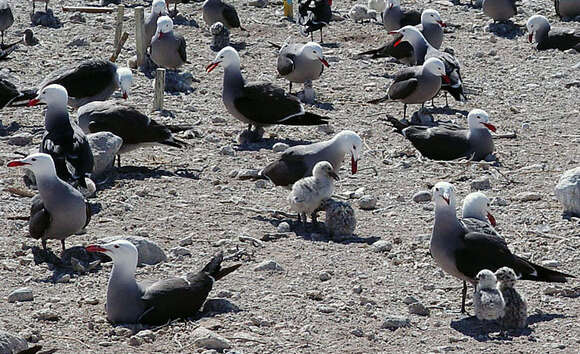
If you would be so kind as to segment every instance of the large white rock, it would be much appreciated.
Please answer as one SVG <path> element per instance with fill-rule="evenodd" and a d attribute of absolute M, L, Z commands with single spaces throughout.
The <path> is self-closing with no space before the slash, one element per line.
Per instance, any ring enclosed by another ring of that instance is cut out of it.
<path fill-rule="evenodd" d="M 97 177 L 101 176 L 110 170 L 113 166 L 114 161 L 117 154 L 122 145 L 123 139 L 110 132 L 97 132 L 99 133 L 88 134 L 87 138 L 94 156 L 94 163 L 93 176 Z"/>
<path fill-rule="evenodd" d="M 565 171 L 555 188 L 555 194 L 558 200 L 564 205 L 565 211 L 574 215 L 580 216 L 580 167 L 576 167 L 576 168 Z"/>
<path fill-rule="evenodd" d="M 162 248 L 154 242 L 143 237 L 137 236 L 110 236 L 112 237 L 107 237 L 99 241 L 98 243 L 106 243 L 111 242 L 115 240 L 122 239 L 126 240 L 132 243 L 137 247 L 138 253 L 138 264 L 141 265 L 145 264 L 148 265 L 153 265 L 167 260 L 167 257 Z"/>

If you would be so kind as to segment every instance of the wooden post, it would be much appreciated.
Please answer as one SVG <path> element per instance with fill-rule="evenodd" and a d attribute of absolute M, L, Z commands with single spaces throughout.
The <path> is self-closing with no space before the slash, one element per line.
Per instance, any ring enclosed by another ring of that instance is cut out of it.
<path fill-rule="evenodd" d="M 145 58 L 147 45 L 145 44 L 144 35 L 144 8 L 140 6 L 135 8 L 136 38 L 136 43 L 137 61 L 136 63 L 138 67 L 142 66 Z"/>
<path fill-rule="evenodd" d="M 120 40 L 118 45 L 116 46 L 115 51 L 111 57 L 110 60 L 112 62 L 116 62 L 117 59 L 123 47 L 123 46 L 127 40 L 129 35 L 127 32 L 124 32 Z"/>
<path fill-rule="evenodd" d="M 114 48 L 118 48 L 121 37 L 123 33 L 123 29 L 124 9 L 125 9 L 124 5 L 119 5 L 117 8 L 117 12 L 115 29 Z"/>
<path fill-rule="evenodd" d="M 155 111 L 163 109 L 165 82 L 166 70 L 162 68 L 156 68 L 155 87 L 154 95 L 153 110 Z"/>
<path fill-rule="evenodd" d="M 283 0 L 284 12 L 284 16 L 285 16 L 290 19 L 293 19 L 293 7 L 292 0 Z"/>

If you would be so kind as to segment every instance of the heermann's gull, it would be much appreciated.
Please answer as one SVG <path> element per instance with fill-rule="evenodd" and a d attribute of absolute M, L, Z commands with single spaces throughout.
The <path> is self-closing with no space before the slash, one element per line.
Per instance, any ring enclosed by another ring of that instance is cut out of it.
<path fill-rule="evenodd" d="M 405 10 L 401 9 L 399 0 L 387 0 L 386 7 L 383 13 L 383 23 L 385 28 L 389 31 L 393 31 L 409 25 L 411 26 L 418 25 L 421 21 L 421 12 L 414 10 Z"/>
<path fill-rule="evenodd" d="M 580 2 L 576 0 L 554 0 L 555 11 L 560 18 L 568 17 L 570 18 L 575 17 L 580 15 Z"/>
<path fill-rule="evenodd" d="M 568 28 L 552 28 L 547 18 L 540 15 L 534 15 L 529 18 L 527 22 L 527 27 L 529 34 L 528 39 L 531 44 L 533 39 L 534 39 L 537 44 L 536 48 L 539 50 L 553 49 L 566 50 L 572 48 L 580 52 L 580 30 Z"/>
<path fill-rule="evenodd" d="M 323 42 L 322 29 L 329 24 L 332 18 L 332 9 L 331 11 L 332 0 L 300 0 L 299 3 L 299 12 L 298 23 L 301 27 L 300 28 L 301 33 L 306 36 L 310 33 L 311 41 L 313 40 L 313 32 L 319 30 L 320 32 L 320 41 Z M 314 5 L 312 8 L 310 5 L 312 1 L 314 1 Z"/>
<path fill-rule="evenodd" d="M 2 108 L 10 102 L 17 97 L 25 95 L 31 97 L 35 96 L 35 91 L 25 91 L 21 92 L 14 84 L 0 74 L 0 108 Z"/>
<path fill-rule="evenodd" d="M 496 320 L 504 315 L 505 303 L 502 294 L 497 287 L 497 280 L 495 274 L 491 271 L 487 269 L 482 269 L 476 276 L 477 283 L 473 298 L 474 311 L 476 316 L 479 320 Z"/>
<path fill-rule="evenodd" d="M 195 274 L 189 274 L 185 277 L 175 277 L 159 280 L 151 284 L 136 282 L 135 275 L 138 258 L 137 248 L 127 240 L 118 240 L 102 245 L 91 245 L 86 248 L 88 252 L 102 252 L 113 259 L 113 267 L 108 283 L 106 309 L 108 322 L 116 323 L 138 323 L 154 325 L 164 324 L 169 320 L 180 318 L 185 318 L 195 315 L 204 303 L 213 286 L 213 283 L 240 267 L 240 264 L 225 268 L 220 267 L 223 260 L 222 253 L 217 254 L 201 271 Z"/>
<path fill-rule="evenodd" d="M 478 109 L 473 109 L 468 116 L 468 129 L 461 130 L 448 128 L 444 126 L 429 127 L 413 125 L 403 130 L 403 134 L 423 156 L 435 160 L 451 160 L 463 157 L 477 161 L 483 160 L 488 155 L 494 151 L 494 146 L 492 137 L 488 130 L 495 131 L 496 129 L 489 121 L 488 115 L 485 111 Z"/>
<path fill-rule="evenodd" d="M 23 166 L 34 173 L 39 193 L 32 200 L 29 223 L 29 233 L 32 238 L 41 239 L 42 245 L 45 251 L 47 239 L 60 240 L 63 252 L 65 248 L 65 239 L 86 227 L 90 220 L 91 214 L 91 208 L 80 192 L 57 177 L 54 162 L 50 155 L 42 153 L 34 153 L 23 159 L 9 162 L 7 167 L 14 167 Z"/>
<path fill-rule="evenodd" d="M 419 65 L 429 58 L 439 58 L 445 65 L 446 74 L 449 78 L 450 82 L 442 84 L 441 89 L 451 94 L 457 101 L 464 101 L 466 98 L 464 93 L 460 71 L 460 62 L 452 55 L 445 51 L 441 51 L 429 44 L 418 29 L 412 26 L 405 26 L 399 30 L 390 32 L 390 34 L 400 34 L 402 37 L 393 46 L 398 46 L 402 42 L 409 42 L 413 48 L 415 57 Z"/>
<path fill-rule="evenodd" d="M 250 131 L 252 126 L 256 126 L 256 134 L 259 127 L 268 126 L 276 124 L 289 125 L 314 125 L 325 124 L 327 118 L 305 111 L 303 106 L 297 98 L 284 92 L 284 90 L 269 83 L 260 82 L 256 83 L 246 83 L 242 76 L 240 69 L 240 57 L 235 49 L 229 46 L 222 49 L 216 56 L 212 63 L 207 66 L 206 71 L 210 72 L 221 63 L 224 67 L 224 73 L 222 97 L 225 106 L 229 113 L 239 120 L 248 124 Z"/>
<path fill-rule="evenodd" d="M 467 231 L 458 220 L 456 214 L 456 200 L 454 187 L 450 183 L 444 182 L 438 182 L 433 188 L 433 199 L 435 203 L 435 219 L 430 244 L 430 251 L 437 264 L 446 272 L 451 275 L 475 285 L 476 281 L 475 277 L 480 270 L 487 269 L 494 271 L 504 266 L 512 268 L 521 279 L 526 280 L 553 282 L 566 282 L 566 277 L 574 277 L 574 276 L 545 268 L 511 253 L 504 240 L 488 234 Z M 462 312 L 465 312 L 465 298 L 467 289 L 464 285 L 462 303 Z"/>
<path fill-rule="evenodd" d="M 47 86 L 53 84 L 58 84 L 62 86 L 67 90 L 69 99 L 68 104 L 73 107 L 77 108 L 87 103 L 94 101 L 99 101 L 108 99 L 119 88 L 125 100 L 129 94 L 132 81 L 132 74 L 130 69 L 123 67 L 119 68 L 114 64 L 106 60 L 88 60 L 69 66 L 64 66 L 48 74 L 44 80 L 39 84 L 36 92 L 40 91 Z M 27 101 L 32 98 L 30 94 L 26 94 L 14 99 L 12 104 L 23 101 Z"/>
<path fill-rule="evenodd" d="M 462 218 L 467 218 L 476 219 L 487 223 L 487 220 L 489 220 L 489 224 L 496 227 L 496 221 L 491 212 L 490 205 L 490 201 L 488 197 L 483 193 L 478 191 L 479 192 L 473 192 L 467 195 L 464 200 L 462 208 Z"/>
<path fill-rule="evenodd" d="M 311 215 L 313 224 L 316 224 L 316 212 L 319 208 L 324 200 L 329 199 L 332 195 L 334 191 L 334 183 L 333 179 L 338 181 L 339 177 L 335 172 L 333 166 L 327 161 L 319 161 L 314 167 L 313 172 L 313 176 L 305 177 L 299 180 L 293 185 L 292 190 L 287 198 L 290 204 L 290 208 L 298 213 L 299 222 L 303 219 L 303 223 L 307 224 L 307 215 Z"/>
<path fill-rule="evenodd" d="M 403 37 L 400 34 L 395 36 L 390 42 L 382 47 L 361 53 L 358 55 L 372 55 L 371 58 L 392 57 L 408 65 L 417 65 L 417 58 L 415 57 L 413 48 L 411 43 L 398 41 Z M 423 11 L 421 18 L 421 24 L 416 26 L 421 32 L 427 41 L 434 47 L 439 49 L 443 40 L 443 27 L 447 25 L 442 21 L 438 11 L 431 9 L 427 9 Z"/>
<path fill-rule="evenodd" d="M 279 52 L 277 63 L 277 67 L 278 73 L 289 81 L 289 91 L 291 94 L 293 82 L 302 83 L 319 79 L 325 67 L 330 67 L 324 56 L 320 45 L 314 42 L 309 42 L 305 44 L 286 44 L 282 46 Z"/>
<path fill-rule="evenodd" d="M 1 45 L 4 46 L 4 32 L 14 23 L 14 19 L 10 4 L 7 0 L 0 0 L 0 25 L 1 41 Z"/>
<path fill-rule="evenodd" d="M 190 0 L 166 0 L 165 3 L 166 3 L 167 11 L 171 13 L 169 14 L 173 17 L 176 16 L 178 12 L 177 8 L 177 4 L 186 4 L 190 3 Z M 174 7 L 173 11 L 170 12 L 169 9 L 169 4 L 173 3 Z"/>
<path fill-rule="evenodd" d="M 514 0 L 483 0 L 482 5 L 482 9 L 485 14 L 490 17 L 495 21 L 506 21 L 517 14 L 517 8 Z"/>
<path fill-rule="evenodd" d="M 151 42 L 150 55 L 154 63 L 161 67 L 168 69 L 175 70 L 177 69 L 187 62 L 186 45 L 185 38 L 179 34 L 173 32 L 173 22 L 169 16 L 161 16 L 157 21 L 157 31 Z"/>
<path fill-rule="evenodd" d="M 383 13 L 385 10 L 387 5 L 386 4 L 386 0 L 368 0 L 367 4 L 367 8 L 376 11 L 376 13 L 381 15 L 381 22 L 383 17 Z"/>
<path fill-rule="evenodd" d="M 321 161 L 329 161 L 334 168 L 334 172 L 338 172 L 347 153 L 351 154 L 351 170 L 352 174 L 356 173 L 358 168 L 358 164 L 362 151 L 362 140 L 356 133 L 348 130 L 344 130 L 337 134 L 331 139 L 326 141 L 305 145 L 294 146 L 287 149 L 283 152 L 279 159 L 271 163 L 259 172 L 260 176 L 268 179 L 277 186 L 282 186 L 289 187 L 300 179 L 312 175 L 312 171 L 315 165 Z"/>
<path fill-rule="evenodd" d="M 505 306 L 504 315 L 499 320 L 500 325 L 505 328 L 525 328 L 527 325 L 527 304 L 514 287 L 517 279 L 515 272 L 510 267 L 502 267 L 495 272 L 495 275 L 498 281 L 498 288 L 500 291 L 505 302 Z"/>
<path fill-rule="evenodd" d="M 185 130 L 192 127 L 183 128 L 169 127 L 158 123 L 140 112 L 134 107 L 122 104 L 118 104 L 112 101 L 96 101 L 83 106 L 78 111 L 78 120 L 80 128 L 86 133 L 94 133 L 104 131 L 110 132 L 122 138 L 123 143 L 118 153 L 118 165 L 120 168 L 120 155 L 128 152 L 143 146 L 159 144 L 180 148 L 184 147 L 186 143 L 176 138 L 172 133 L 178 131 Z"/>
<path fill-rule="evenodd" d="M 221 0 L 205 0 L 202 6 L 202 15 L 205 22 L 208 27 L 212 25 L 217 22 L 220 22 L 229 29 L 234 28 L 240 28 L 240 30 L 245 30 L 241 25 L 239 17 L 235 7 Z"/>
<path fill-rule="evenodd" d="M 85 180 L 93 170 L 94 163 L 92 151 L 85 135 L 78 125 L 73 121 L 69 117 L 66 103 L 68 98 L 66 89 L 62 86 L 54 84 L 43 88 L 35 99 L 30 100 L 29 105 L 30 107 L 42 102 L 47 104 L 44 121 L 46 132 L 45 130 L 39 151 L 50 155 L 54 161 L 56 168 L 57 175 L 62 179 L 68 182 L 70 181 L 84 188 L 87 188 Z"/>
<path fill-rule="evenodd" d="M 157 31 L 157 21 L 160 16 L 166 15 L 166 4 L 165 0 L 154 0 L 152 4 L 150 14 L 146 17 L 144 25 L 145 29 L 145 36 L 144 40 L 149 46 L 153 37 Z"/>
<path fill-rule="evenodd" d="M 443 62 L 436 58 L 430 58 L 422 65 L 403 69 L 396 74 L 394 81 L 389 88 L 387 96 L 369 101 L 374 104 L 389 100 L 395 100 L 404 103 L 404 118 L 406 115 L 406 108 L 407 104 L 422 104 L 436 96 L 440 89 L 442 80 L 448 83 L 449 79 L 445 72 L 445 66 Z"/>

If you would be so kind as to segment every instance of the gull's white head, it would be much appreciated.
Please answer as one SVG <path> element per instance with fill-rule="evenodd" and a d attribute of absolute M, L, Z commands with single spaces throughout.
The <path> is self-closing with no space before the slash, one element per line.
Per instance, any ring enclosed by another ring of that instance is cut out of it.
<path fill-rule="evenodd" d="M 433 9 L 427 9 L 422 12 L 421 19 L 421 23 L 424 24 L 433 24 L 437 23 L 438 24 L 442 27 L 446 27 L 446 25 L 442 20 L 440 16 L 439 12 Z"/>
<path fill-rule="evenodd" d="M 164 34 L 169 33 L 173 31 L 173 22 L 171 18 L 167 16 L 160 16 L 157 21 L 157 26 L 156 37 L 160 39 L 161 38 L 162 38 Z"/>
<path fill-rule="evenodd" d="M 116 240 L 109 243 L 101 245 L 90 245 L 85 248 L 89 252 L 98 252 L 103 253 L 110 257 L 113 260 L 114 266 L 134 273 L 136 269 L 138 261 L 138 251 L 135 245 L 126 240 Z"/>
<path fill-rule="evenodd" d="M 352 131 L 348 130 L 344 130 L 337 134 L 333 139 L 338 142 L 343 148 L 345 153 L 350 153 L 351 157 L 351 173 L 354 174 L 358 171 L 358 162 L 361 158 L 363 142 L 359 135 Z"/>
<path fill-rule="evenodd" d="M 402 42 L 406 41 L 409 42 L 416 41 L 417 39 L 421 39 L 426 43 L 427 43 L 423 35 L 422 34 L 416 27 L 412 26 L 405 26 L 395 31 L 390 31 L 389 34 L 398 34 L 402 37 L 401 38 L 395 42 L 393 46 L 396 47 Z"/>
<path fill-rule="evenodd" d="M 152 4 L 151 10 L 151 14 L 156 15 L 154 14 L 159 14 L 164 15 L 167 13 L 166 10 L 166 4 L 165 0 L 154 0 Z"/>
<path fill-rule="evenodd" d="M 129 94 L 133 79 L 132 72 L 129 68 L 125 67 L 122 67 L 117 69 L 116 73 L 117 77 L 117 82 L 119 89 L 120 89 L 124 99 L 127 99 Z"/>
<path fill-rule="evenodd" d="M 56 176 L 56 172 L 54 163 L 52 158 L 50 155 L 43 153 L 35 153 L 30 155 L 23 159 L 10 161 L 7 165 L 7 167 L 19 167 L 21 166 L 31 170 L 35 176 L 44 175 L 49 175 Z"/>
<path fill-rule="evenodd" d="M 205 68 L 208 73 L 217 67 L 220 63 L 226 68 L 232 65 L 240 66 L 240 58 L 238 53 L 232 46 L 227 46 L 218 52 L 214 60 Z"/>
<path fill-rule="evenodd" d="M 325 58 L 322 51 L 322 48 L 318 43 L 314 42 L 308 42 L 302 47 L 302 51 L 306 56 L 308 58 L 312 60 L 319 60 L 324 66 L 328 67 L 330 66 L 326 59 Z"/>
<path fill-rule="evenodd" d="M 9 0 L 0 0 L 0 10 L 8 9 L 10 6 L 9 2 L 7 1 Z"/>
<path fill-rule="evenodd" d="M 497 286 L 497 279 L 494 273 L 491 271 L 487 269 L 483 269 L 477 274 L 476 278 L 477 282 L 478 280 L 477 289 L 495 289 Z"/>
<path fill-rule="evenodd" d="M 468 126 L 470 130 L 477 129 L 487 128 L 493 132 L 496 132 L 496 128 L 493 124 L 489 123 L 489 116 L 487 112 L 483 110 L 479 109 L 474 109 L 468 113 Z"/>
<path fill-rule="evenodd" d="M 536 35 L 536 43 L 538 40 L 537 31 L 541 30 L 545 31 L 549 31 L 550 27 L 549 22 L 547 18 L 541 15 L 532 15 L 528 20 L 526 26 L 529 33 L 528 40 L 531 44 L 535 33 Z"/>
<path fill-rule="evenodd" d="M 320 161 L 314 166 L 313 171 L 313 176 L 316 178 L 326 178 L 330 179 L 332 178 L 338 181 L 339 180 L 339 176 L 335 173 L 333 166 L 327 161 Z"/>
<path fill-rule="evenodd" d="M 449 78 L 446 74 L 445 66 L 444 64 L 440 59 L 436 58 L 429 58 L 424 62 L 423 67 L 423 72 L 426 72 L 436 76 L 440 76 L 443 80 L 444 82 L 448 84 L 451 82 Z"/>
<path fill-rule="evenodd" d="M 447 182 L 437 182 L 432 189 L 433 200 L 436 207 L 449 208 L 455 212 L 456 199 L 455 192 L 453 185 Z"/>
<path fill-rule="evenodd" d="M 400 0 L 387 0 L 386 5 L 387 10 L 389 10 L 395 7 L 400 7 Z"/>
<path fill-rule="evenodd" d="M 66 106 L 68 99 L 68 95 L 67 91 L 63 86 L 56 84 L 52 84 L 45 87 L 38 93 L 36 98 L 30 100 L 27 106 L 34 106 L 40 103 L 44 103 L 48 105 L 62 106 Z"/>
<path fill-rule="evenodd" d="M 518 278 L 516 274 L 512 268 L 507 267 L 503 267 L 498 269 L 495 273 L 496 278 L 499 283 L 500 281 L 500 287 L 507 288 L 513 288 Z"/>
<path fill-rule="evenodd" d="M 473 192 L 466 196 L 463 203 L 462 212 L 462 218 L 474 218 L 483 221 L 489 220 L 489 222 L 492 226 L 496 226 L 496 221 L 491 212 L 490 200 L 488 198 L 484 193 L 480 192 Z"/>

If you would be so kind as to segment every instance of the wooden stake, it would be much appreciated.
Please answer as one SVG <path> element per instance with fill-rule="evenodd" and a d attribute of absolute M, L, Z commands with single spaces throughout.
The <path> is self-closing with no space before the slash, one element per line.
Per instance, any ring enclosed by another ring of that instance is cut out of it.
<path fill-rule="evenodd" d="M 83 7 L 67 6 L 63 6 L 62 8 L 63 12 L 73 12 L 94 13 L 110 13 L 114 12 L 114 8 L 104 7 Z"/>
<path fill-rule="evenodd" d="M 119 47 L 119 43 L 121 39 L 121 37 L 123 33 L 123 29 L 124 9 L 125 9 L 124 5 L 119 5 L 117 8 L 117 12 L 115 30 L 114 47 L 117 48 Z"/>
<path fill-rule="evenodd" d="M 143 65 L 146 53 L 147 44 L 145 44 L 144 35 L 145 34 L 144 27 L 144 8 L 140 6 L 135 8 L 136 38 L 137 66 L 139 67 Z"/>
<path fill-rule="evenodd" d="M 115 51 L 111 57 L 110 60 L 112 62 L 116 62 L 117 59 L 123 47 L 129 36 L 130 35 L 126 32 L 124 32 L 120 40 L 118 45 L 116 46 Z"/>
<path fill-rule="evenodd" d="M 163 109 L 165 82 L 166 70 L 162 68 L 156 68 L 155 87 L 153 109 L 155 111 Z"/>

